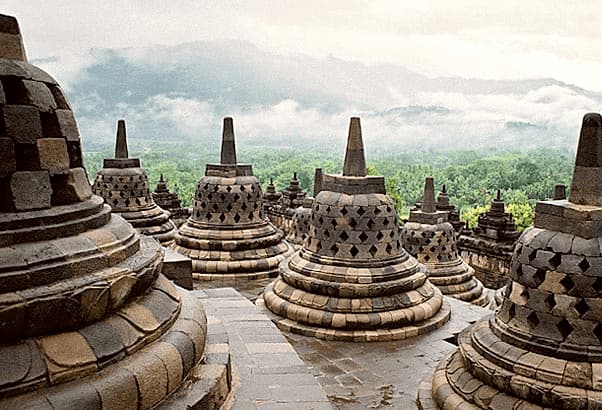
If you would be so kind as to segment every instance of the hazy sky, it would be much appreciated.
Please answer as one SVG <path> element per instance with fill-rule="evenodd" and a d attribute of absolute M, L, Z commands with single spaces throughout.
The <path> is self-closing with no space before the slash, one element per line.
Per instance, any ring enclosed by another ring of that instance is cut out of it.
<path fill-rule="evenodd" d="M 210 1 L 176 0 L 165 1 L 141 0 L 116 1 L 112 0 L 45 1 L 39 0 L 0 0 L 0 10 L 19 19 L 30 59 L 60 55 L 61 61 L 52 72 L 60 79 L 75 74 L 88 63 L 87 49 L 173 44 L 196 40 L 247 39 L 260 48 L 280 54 L 305 54 L 315 57 L 334 56 L 367 64 L 390 63 L 403 66 L 431 76 L 457 76 L 492 79 L 510 79 L 551 77 L 597 91 L 602 91 L 602 23 L 602 1 L 506 0 L 502 2 L 460 0 L 420 1 L 341 1 L 277 0 Z"/>

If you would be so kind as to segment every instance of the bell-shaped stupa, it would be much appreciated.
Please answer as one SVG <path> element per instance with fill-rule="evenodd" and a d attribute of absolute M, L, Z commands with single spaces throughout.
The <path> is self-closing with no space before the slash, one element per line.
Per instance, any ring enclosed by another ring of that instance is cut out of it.
<path fill-rule="evenodd" d="M 305 197 L 301 206 L 296 209 L 292 221 L 291 232 L 287 235 L 286 239 L 294 248 L 296 250 L 300 249 L 308 235 L 310 222 L 311 222 L 311 211 L 313 203 L 313 197 Z"/>
<path fill-rule="evenodd" d="M 456 242 L 456 231 L 448 221 L 448 212 L 436 210 L 433 177 L 427 177 L 425 181 L 424 194 L 420 209 L 411 209 L 409 218 L 402 228 L 402 235 L 404 246 L 410 254 L 414 256 L 426 266 L 426 273 L 430 281 L 440 289 L 444 294 L 482 306 L 489 304 L 489 298 L 482 285 L 474 276 L 474 269 L 464 262 L 459 255 Z"/>
<path fill-rule="evenodd" d="M 160 178 L 155 189 L 151 194 L 154 201 L 158 206 L 170 213 L 170 218 L 176 227 L 180 226 L 187 220 L 190 215 L 190 208 L 182 207 L 180 198 L 176 192 L 171 192 L 162 174 L 160 174 Z"/>
<path fill-rule="evenodd" d="M 314 199 L 308 236 L 302 248 L 281 264 L 279 277 L 267 287 L 258 304 L 267 306 L 273 319 L 281 329 L 324 339 L 355 341 L 376 341 L 402 339 L 424 333 L 439 327 L 449 319 L 450 309 L 438 289 L 428 282 L 423 267 L 403 249 L 397 215 L 393 202 L 386 194 L 384 178 L 379 176 L 367 176 L 362 138 L 359 118 L 352 118 L 350 126 L 342 175 L 322 175 L 320 191 Z"/>
<path fill-rule="evenodd" d="M 480 321 L 463 331 L 458 338 L 459 349 L 442 360 L 435 371 L 434 377 L 423 382 L 419 394 L 419 403 L 423 409 L 440 408 L 569 409 L 602 409 L 602 262 L 601 242 L 602 238 L 602 117 L 598 114 L 587 114 L 584 118 L 580 136 L 569 200 L 537 202 L 534 226 L 525 230 L 520 237 L 513 253 L 511 275 L 501 306 L 491 317 Z"/>
<path fill-rule="evenodd" d="M 0 356 L 0 409 L 146 409 L 155 408 L 183 385 L 192 370 L 197 380 L 202 373 L 201 359 L 205 348 L 206 316 L 199 302 L 187 292 L 172 285 L 161 273 L 163 249 L 154 239 L 141 235 L 92 192 L 83 166 L 79 131 L 70 106 L 57 82 L 45 72 L 27 62 L 17 20 L 0 14 Z"/>
<path fill-rule="evenodd" d="M 149 187 L 148 175 L 141 166 L 139 158 L 129 158 L 125 120 L 118 120 L 115 151 L 115 158 L 104 159 L 102 169 L 98 171 L 92 188 L 94 193 L 103 198 L 111 207 L 113 212 L 119 214 L 136 228 L 139 233 L 155 238 L 164 246 L 168 247 L 172 245 L 175 232 L 175 225 L 170 219 L 170 213 L 157 205 L 152 198 Z"/>
<path fill-rule="evenodd" d="M 221 164 L 206 164 L 206 173 L 197 184 L 192 214 L 186 223 L 179 228 L 174 249 L 181 254 L 191 258 L 195 277 L 202 280 L 243 278 L 250 279 L 258 279 L 276 275 L 279 264 L 292 249 L 284 240 L 284 234 L 266 219 L 263 209 L 263 195 L 260 183 L 254 175 L 250 164 L 237 164 L 236 153 L 232 118 L 225 118 L 221 151 Z"/>

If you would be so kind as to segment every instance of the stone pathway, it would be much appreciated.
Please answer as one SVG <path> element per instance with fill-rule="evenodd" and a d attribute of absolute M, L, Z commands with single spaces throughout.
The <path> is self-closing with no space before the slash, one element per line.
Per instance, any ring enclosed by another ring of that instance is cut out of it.
<path fill-rule="evenodd" d="M 193 292 L 201 301 L 206 311 L 209 323 L 215 325 L 212 332 L 208 334 L 208 343 L 218 344 L 222 341 L 214 339 L 223 336 L 224 330 L 229 340 L 232 370 L 232 394 L 224 409 L 312 409 L 319 410 L 333 408 L 323 389 L 288 341 L 266 316 L 258 312 L 250 301 L 232 288 L 199 290 Z"/>
<path fill-rule="evenodd" d="M 492 311 L 448 297 L 452 310 L 451 320 L 441 328 L 429 334 L 406 340 L 392 342 L 354 343 L 326 341 L 289 333 L 280 333 L 266 316 L 256 310 L 249 300 L 255 300 L 268 280 L 258 283 L 246 281 L 233 283 L 247 298 L 231 288 L 197 290 L 196 294 L 201 298 L 210 321 L 215 317 L 220 317 L 230 340 L 233 372 L 233 399 L 229 405 L 231 409 L 266 408 L 306 409 L 317 408 L 357 409 L 376 408 L 416 409 L 415 402 L 420 382 L 427 374 L 431 374 L 437 363 L 449 352 L 455 349 L 455 335 L 467 326 L 482 317 L 488 315 Z"/>

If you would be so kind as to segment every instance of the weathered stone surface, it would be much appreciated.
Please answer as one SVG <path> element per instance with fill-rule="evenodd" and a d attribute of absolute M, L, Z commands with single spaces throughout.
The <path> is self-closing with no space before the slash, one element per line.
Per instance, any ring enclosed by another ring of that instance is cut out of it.
<path fill-rule="evenodd" d="M 24 171 L 13 173 L 10 182 L 10 186 L 11 200 L 13 205 L 16 210 L 21 211 L 48 208 L 51 204 L 51 200 L 52 190 L 49 175 L 47 171 Z"/>
<path fill-rule="evenodd" d="M 25 51 L 23 45 L 22 40 L 20 35 L 11 34 L 11 33 L 0 32 L 0 57 L 10 59 L 25 61 L 26 59 Z"/>
<path fill-rule="evenodd" d="M 35 107 L 26 105 L 4 105 L 2 108 L 6 136 L 10 138 L 17 144 L 35 144 L 37 139 L 42 138 L 42 126 L 39 112 Z"/>
<path fill-rule="evenodd" d="M 0 138 L 0 178 L 2 178 L 12 174 L 16 169 L 16 164 L 15 155 L 14 144 L 12 140 L 8 138 Z"/>
<path fill-rule="evenodd" d="M 39 160 L 41 169 L 47 170 L 50 175 L 65 174 L 69 173 L 69 157 L 65 140 L 61 138 L 43 138 L 37 140 L 37 146 L 39 154 Z"/>

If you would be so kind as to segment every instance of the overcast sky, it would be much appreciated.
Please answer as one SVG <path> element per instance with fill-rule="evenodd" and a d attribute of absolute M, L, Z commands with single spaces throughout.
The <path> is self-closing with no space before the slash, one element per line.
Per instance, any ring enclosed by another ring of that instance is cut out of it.
<path fill-rule="evenodd" d="M 392 63 L 432 76 L 456 76 L 491 79 L 513 79 L 550 77 L 597 91 L 602 91 L 602 23 L 602 1 L 508 0 L 500 2 L 460 0 L 420 1 L 341 1 L 277 0 L 210 1 L 176 0 L 165 1 L 139 0 L 118 1 L 112 0 L 45 1 L 37 0 L 0 0 L 1 12 L 17 16 L 19 20 L 30 59 L 58 56 L 62 59 L 53 72 L 59 79 L 75 74 L 87 64 L 89 48 L 115 48 L 180 43 L 197 40 L 241 39 L 250 41 L 261 49 L 281 54 L 306 54 L 313 57 L 334 56 L 367 64 Z"/>

